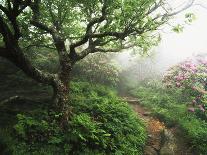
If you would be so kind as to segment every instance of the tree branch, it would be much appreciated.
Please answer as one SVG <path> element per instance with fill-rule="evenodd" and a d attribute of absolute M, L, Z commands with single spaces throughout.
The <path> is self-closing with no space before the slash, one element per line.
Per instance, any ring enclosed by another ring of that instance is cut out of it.
<path fill-rule="evenodd" d="M 16 17 L 17 17 L 16 12 L 15 13 L 12 9 L 10 10 L 6 8 L 1 5 L 0 6 L 0 10 L 2 10 L 6 16 L 10 21 L 12 25 L 12 26 L 14 29 L 15 35 L 14 35 L 16 39 L 19 39 L 20 35 L 20 29 L 19 29 L 17 24 Z M 4 18 L 2 17 L 1 17 L 2 19 Z"/>
<path fill-rule="evenodd" d="M 23 1 L 13 1 L 13 8 L 11 8 L 10 1 L 8 1 L 8 9 L 5 7 L 1 5 L 0 6 L 0 10 L 2 10 L 7 17 L 9 19 L 14 30 L 14 34 L 15 32 L 14 36 L 16 39 L 17 40 L 19 39 L 20 35 L 20 30 L 16 19 L 19 14 L 22 13 L 22 12 L 25 8 L 31 4 L 31 0 L 27 0 Z"/>
<path fill-rule="evenodd" d="M 46 25 L 40 22 L 35 20 L 31 20 L 30 23 L 34 26 L 38 28 L 51 34 L 55 33 L 54 32 L 54 29 L 53 28 Z"/>
<path fill-rule="evenodd" d="M 24 1 L 23 1 L 21 6 L 17 12 L 17 15 L 19 15 L 26 7 L 31 5 L 31 0 L 26 0 Z"/>
<path fill-rule="evenodd" d="M 33 12 L 33 16 L 31 21 L 30 19 L 30 24 L 42 30 L 47 32 L 48 33 L 52 34 L 56 31 L 51 27 L 47 26 L 47 25 L 40 22 L 39 17 L 40 16 L 39 9 L 40 0 L 34 0 L 34 1 L 30 6 Z"/>
<path fill-rule="evenodd" d="M 3 13 L 4 12 L 7 17 L 9 13 L 7 9 L 7 8 L 1 5 L 0 6 L 0 11 L 1 9 Z"/>
<path fill-rule="evenodd" d="M 0 18 L 0 33 L 2 34 L 3 38 L 4 41 L 6 46 L 8 46 L 8 44 L 9 44 L 11 40 L 15 40 L 12 33 L 9 28 L 7 24 L 4 22 L 4 19 L 1 15 Z"/>
<path fill-rule="evenodd" d="M 154 6 L 151 8 L 150 7 L 149 11 L 145 14 L 148 15 L 157 10 L 162 4 L 163 0 L 159 0 L 159 2 L 155 2 Z"/>
<path fill-rule="evenodd" d="M 13 63 L 19 68 L 26 74 L 37 81 L 48 84 L 50 84 L 52 83 L 54 79 L 54 75 L 52 75 L 48 73 L 44 73 L 39 70 L 33 66 L 29 60 L 24 54 L 20 47 L 19 48 L 18 42 L 14 37 L 11 32 L 8 26 L 4 21 L 3 17 L 0 16 L 0 33 L 2 34 L 5 45 L 5 47 L 0 47 L 0 56 L 5 58 Z"/>
<path fill-rule="evenodd" d="M 164 19 L 166 17 L 170 17 L 178 14 L 181 13 L 181 12 L 186 10 L 194 4 L 195 0 L 190 0 L 185 6 L 180 9 L 176 11 L 171 13 L 167 13 L 163 15 Z"/>
<path fill-rule="evenodd" d="M 131 48 L 135 46 L 134 44 L 129 44 L 131 45 L 125 45 L 125 46 L 123 45 L 117 48 L 103 48 L 92 46 L 90 46 L 84 50 L 78 55 L 77 60 L 77 61 L 82 59 L 91 53 L 102 52 L 106 53 L 107 52 L 120 52 L 122 50 Z"/>
<path fill-rule="evenodd" d="M 101 16 L 93 19 L 89 22 L 86 28 L 86 32 L 82 39 L 79 41 L 73 44 L 71 44 L 70 48 L 72 49 L 82 45 L 86 43 L 91 36 L 90 34 L 91 30 L 91 29 L 95 24 L 103 22 L 106 18 L 107 11 L 106 13 L 107 6 L 106 3 L 107 0 L 103 0 L 103 4 L 101 12 L 102 14 Z"/>
<path fill-rule="evenodd" d="M 27 75 L 37 81 L 46 84 L 52 84 L 54 80 L 55 76 L 52 74 L 43 72 L 33 66 L 29 60 L 20 50 L 21 49 L 17 47 L 14 49 L 10 48 L 0 47 L 0 57 L 1 57 L 5 58 L 11 62 L 19 68 Z"/>
<path fill-rule="evenodd" d="M 196 3 L 198 4 L 194 4 L 195 6 L 199 6 L 204 9 L 207 10 L 207 6 L 206 6 L 202 4 Z"/>
<path fill-rule="evenodd" d="M 57 49 L 48 45 L 35 44 L 31 44 L 26 47 L 24 48 L 27 50 L 28 50 L 33 47 L 46 48 L 54 50 L 55 50 Z"/>
<path fill-rule="evenodd" d="M 91 38 L 101 38 L 109 36 L 112 37 L 116 37 L 118 39 L 124 39 L 124 36 L 130 32 L 132 31 L 125 31 L 123 32 L 109 32 L 99 33 L 95 33 L 90 35 Z"/>

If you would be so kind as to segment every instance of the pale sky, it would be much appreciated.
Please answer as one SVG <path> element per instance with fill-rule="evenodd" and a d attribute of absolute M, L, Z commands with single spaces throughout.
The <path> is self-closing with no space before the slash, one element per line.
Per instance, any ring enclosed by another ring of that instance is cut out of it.
<path fill-rule="evenodd" d="M 163 65 L 169 63 L 169 64 L 177 62 L 183 59 L 199 53 L 207 53 L 207 9 L 205 9 L 197 5 L 196 5 L 178 15 L 171 21 L 171 25 L 175 25 L 178 23 L 182 23 L 182 22 L 186 18 L 184 18 L 186 13 L 194 13 L 196 17 L 196 20 L 190 25 L 186 25 L 183 32 L 177 34 L 177 33 L 168 30 L 168 31 L 162 33 L 162 40 L 160 44 L 157 49 L 158 53 L 162 60 L 161 59 Z M 201 0 L 203 1 L 196 0 L 195 4 L 202 4 L 202 5 L 207 7 L 207 1 L 205 0 Z"/>

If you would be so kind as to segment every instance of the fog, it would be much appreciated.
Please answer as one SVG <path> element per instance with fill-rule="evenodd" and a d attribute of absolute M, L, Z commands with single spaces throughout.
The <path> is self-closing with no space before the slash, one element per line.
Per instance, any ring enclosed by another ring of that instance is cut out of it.
<path fill-rule="evenodd" d="M 158 46 L 152 49 L 152 54 L 147 57 L 134 56 L 130 50 L 120 53 L 116 58 L 120 64 L 126 71 L 123 75 L 131 80 L 135 79 L 142 80 L 148 78 L 154 78 L 161 77 L 168 68 L 173 65 L 185 59 L 201 54 L 207 54 L 207 18 L 206 20 L 207 14 L 207 2 L 203 1 L 199 1 L 197 0 L 195 5 L 179 14 L 174 18 L 170 20 L 170 24 L 163 26 L 160 32 L 162 39 Z M 195 14 L 196 18 L 191 24 L 185 24 L 185 13 L 191 13 Z M 175 25 L 180 24 L 184 26 L 183 32 L 177 33 L 172 30 L 173 26 L 177 26 Z M 176 6 L 175 7 L 184 1 L 177 1 L 172 4 Z"/>
<path fill-rule="evenodd" d="M 181 23 L 184 18 L 185 14 L 191 12 L 195 14 L 196 18 L 195 22 L 194 20 L 190 25 L 185 25 L 184 29 L 182 33 L 177 33 L 166 31 L 167 32 L 162 32 L 162 40 L 158 48 L 157 47 L 158 56 L 162 57 L 162 60 L 158 57 L 158 59 L 164 68 L 169 66 L 182 60 L 187 58 L 188 57 L 194 56 L 201 53 L 207 53 L 207 36 L 206 38 L 207 30 L 207 22 L 206 18 L 207 14 L 207 9 L 204 8 L 199 5 L 194 5 L 194 6 L 178 15 L 170 22 L 173 24 Z M 207 6 L 207 2 L 203 2 L 199 1 L 195 3 L 198 4 L 202 4 L 202 6 Z"/>

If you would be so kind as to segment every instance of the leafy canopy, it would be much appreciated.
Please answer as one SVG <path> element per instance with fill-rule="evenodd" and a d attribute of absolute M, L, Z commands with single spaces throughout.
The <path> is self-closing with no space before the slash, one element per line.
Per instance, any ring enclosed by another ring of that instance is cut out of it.
<path fill-rule="evenodd" d="M 32 1 L 28 0 L 21 0 L 19 2 L 10 2 L 6 0 L 1 1 L 1 9 L 0 14 L 4 20 L 10 27 L 13 32 L 20 31 L 19 44 L 26 50 L 33 48 L 46 48 L 51 50 L 59 50 L 54 40 L 57 38 L 63 40 L 66 45 L 66 49 L 72 53 L 71 55 L 79 55 L 78 60 L 93 52 L 118 52 L 123 48 L 127 48 L 135 45 L 146 48 L 145 44 L 149 42 L 147 38 L 151 31 L 155 30 L 167 20 L 167 15 L 161 15 L 160 6 L 164 5 L 164 1 L 146 0 L 89 0 L 41 0 L 43 1 L 36 0 Z M 21 7 L 22 9 L 16 19 L 16 29 L 13 23 L 9 23 L 10 19 L 5 10 L 9 6 L 14 8 L 16 4 L 20 11 Z M 74 51 L 75 48 L 76 53 L 70 51 Z"/>

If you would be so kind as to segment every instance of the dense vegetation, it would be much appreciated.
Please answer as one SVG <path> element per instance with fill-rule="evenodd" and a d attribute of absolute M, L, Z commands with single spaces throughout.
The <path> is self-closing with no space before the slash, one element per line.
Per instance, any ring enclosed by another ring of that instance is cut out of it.
<path fill-rule="evenodd" d="M 145 143 L 146 135 L 143 122 L 138 119 L 129 106 L 118 98 L 115 91 L 111 89 L 101 85 L 84 82 L 72 82 L 72 89 L 71 104 L 73 107 L 73 115 L 69 123 L 69 128 L 63 132 L 57 122 L 59 117 L 56 113 L 48 115 L 47 108 L 48 103 L 40 103 L 19 98 L 10 103 L 6 102 L 1 104 L 1 130 L 0 134 L 1 154 L 56 154 L 104 154 L 142 154 L 143 147 Z M 15 118 L 17 113 L 17 120 Z"/>
<path fill-rule="evenodd" d="M 73 76 L 76 80 L 81 80 L 86 81 L 93 83 L 98 83 L 103 85 L 107 85 L 112 87 L 116 87 L 119 82 L 120 78 L 121 69 L 121 65 L 116 62 L 113 58 L 115 54 L 110 54 L 100 53 L 96 53 L 98 54 L 93 54 L 87 57 L 80 62 L 75 65 L 74 67 Z"/>

